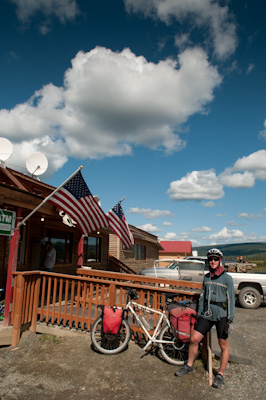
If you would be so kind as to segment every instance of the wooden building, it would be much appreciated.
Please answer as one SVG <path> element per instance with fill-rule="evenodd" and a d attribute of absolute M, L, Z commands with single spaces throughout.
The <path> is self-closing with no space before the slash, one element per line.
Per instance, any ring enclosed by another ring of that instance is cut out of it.
<path fill-rule="evenodd" d="M 163 249 L 158 241 L 158 237 L 140 229 L 132 225 L 128 225 L 134 238 L 134 245 L 129 249 L 125 249 L 118 237 L 114 234 L 110 234 L 109 241 L 109 253 L 116 258 L 129 267 L 138 274 L 140 273 L 141 269 L 145 268 L 152 267 L 154 263 L 154 260 L 158 259 L 159 255 L 159 251 Z"/>
<path fill-rule="evenodd" d="M 69 226 L 64 223 L 62 218 L 59 214 L 59 209 L 47 201 L 35 214 L 28 219 L 25 225 L 21 226 L 19 232 L 19 240 L 17 262 L 16 270 L 21 271 L 25 271 L 42 269 L 44 254 L 44 245 L 47 240 L 51 241 L 56 250 L 56 263 L 53 272 L 75 274 L 77 266 L 82 264 L 92 266 L 97 269 L 107 269 L 108 261 L 108 257 L 109 237 L 110 229 L 96 231 L 84 238 L 84 247 L 78 251 L 81 235 L 78 228 Z M 8 210 L 16 212 L 17 221 L 21 221 L 25 217 L 43 201 L 55 188 L 37 179 L 11 169 L 0 164 L 0 210 Z M 9 255 L 9 248 L 11 236 L 6 236 L 0 235 L 0 288 L 5 288 L 7 273 Z M 79 262 L 79 257 L 84 251 L 84 261 Z"/>
<path fill-rule="evenodd" d="M 168 258 L 166 259 L 177 258 L 183 258 L 187 256 L 191 256 L 192 254 L 192 245 L 190 241 L 160 241 L 160 243 L 163 249 L 159 251 L 159 259 L 163 259 Z"/>

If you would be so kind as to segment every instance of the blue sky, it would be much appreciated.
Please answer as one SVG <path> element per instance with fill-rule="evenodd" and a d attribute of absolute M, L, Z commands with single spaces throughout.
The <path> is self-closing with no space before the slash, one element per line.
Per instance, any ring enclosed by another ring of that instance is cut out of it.
<path fill-rule="evenodd" d="M 42 152 L 48 158 L 49 167 L 41 179 L 55 186 L 59 185 L 82 164 L 82 173 L 92 193 L 100 197 L 105 213 L 125 195 L 122 205 L 128 222 L 156 235 L 163 240 L 190 240 L 194 246 L 257 241 L 266 241 L 265 221 L 266 215 L 265 184 L 266 176 L 266 46 L 265 5 L 263 1 L 159 0 L 100 0 L 96 2 L 83 0 L 3 0 L 0 4 L 0 28 L 1 32 L 0 59 L 0 136 L 9 139 L 13 145 L 13 155 L 5 162 L 9 167 L 26 172 L 25 161 L 33 152 Z"/>

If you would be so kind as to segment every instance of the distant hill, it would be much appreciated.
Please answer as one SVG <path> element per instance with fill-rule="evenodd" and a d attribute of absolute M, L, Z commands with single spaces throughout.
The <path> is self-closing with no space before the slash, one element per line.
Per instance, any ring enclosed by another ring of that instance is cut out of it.
<path fill-rule="evenodd" d="M 210 248 L 215 247 L 219 248 L 223 253 L 225 258 L 231 258 L 235 259 L 240 256 L 247 257 L 256 258 L 260 259 L 266 257 L 266 242 L 252 242 L 250 243 L 231 244 L 227 244 L 212 246 L 207 246 L 193 247 L 193 250 L 197 250 L 199 256 L 205 256 L 207 252 Z"/>

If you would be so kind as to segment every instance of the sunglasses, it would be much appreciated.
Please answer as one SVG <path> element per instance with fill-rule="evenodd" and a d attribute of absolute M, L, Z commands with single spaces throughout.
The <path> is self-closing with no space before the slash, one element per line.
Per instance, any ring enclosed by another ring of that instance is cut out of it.
<path fill-rule="evenodd" d="M 208 259 L 209 262 L 213 261 L 217 261 L 215 262 L 220 261 L 220 258 L 218 257 L 211 257 L 209 258 Z"/>

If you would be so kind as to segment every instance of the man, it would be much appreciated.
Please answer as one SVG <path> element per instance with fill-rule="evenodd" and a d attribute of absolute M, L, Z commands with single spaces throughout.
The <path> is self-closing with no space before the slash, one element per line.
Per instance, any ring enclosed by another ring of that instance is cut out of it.
<path fill-rule="evenodd" d="M 56 258 L 56 251 L 52 245 L 50 241 L 49 240 L 46 244 L 45 251 L 44 270 L 48 272 L 52 272 L 55 264 Z"/>
<path fill-rule="evenodd" d="M 228 334 L 232 331 L 235 306 L 235 297 L 232 277 L 226 273 L 222 265 L 222 260 L 223 254 L 219 249 L 213 248 L 208 251 L 207 256 L 209 264 L 209 273 L 205 275 L 199 302 L 198 316 L 198 320 L 196 324 L 190 341 L 188 359 L 187 363 L 179 370 L 175 372 L 175 376 L 179 377 L 193 372 L 193 364 L 198 351 L 199 344 L 207 332 L 215 325 L 216 327 L 218 342 L 221 349 L 220 363 L 220 367 L 212 386 L 219 389 L 224 383 L 224 374 L 229 358 L 229 351 Z"/>

